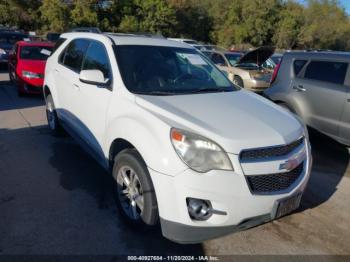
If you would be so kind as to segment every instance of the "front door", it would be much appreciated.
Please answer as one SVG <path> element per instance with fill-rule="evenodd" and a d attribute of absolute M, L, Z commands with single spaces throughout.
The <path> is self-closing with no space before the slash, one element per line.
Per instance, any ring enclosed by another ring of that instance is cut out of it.
<path fill-rule="evenodd" d="M 112 74 L 109 60 L 106 49 L 103 43 L 97 41 L 91 40 L 82 64 L 82 70 L 100 70 L 104 75 L 105 79 L 109 79 L 111 83 L 109 87 L 105 87 L 84 83 L 79 81 L 75 96 L 77 100 L 74 106 L 75 106 L 74 110 L 82 125 L 81 127 L 83 131 L 83 138 L 88 145 L 95 153 L 99 161 L 104 161 L 104 155 L 101 147 L 104 138 L 106 126 L 106 119 L 109 103 L 112 93 Z"/>

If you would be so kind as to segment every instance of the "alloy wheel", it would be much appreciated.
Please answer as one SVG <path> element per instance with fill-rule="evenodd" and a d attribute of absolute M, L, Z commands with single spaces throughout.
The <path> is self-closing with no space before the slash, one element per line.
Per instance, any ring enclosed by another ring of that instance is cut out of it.
<path fill-rule="evenodd" d="M 119 199 L 121 205 L 126 215 L 132 220 L 136 221 L 140 219 L 143 211 L 144 205 L 144 199 L 142 187 L 139 178 L 137 174 L 130 166 L 124 166 L 119 169 L 117 176 L 117 180 Z"/>

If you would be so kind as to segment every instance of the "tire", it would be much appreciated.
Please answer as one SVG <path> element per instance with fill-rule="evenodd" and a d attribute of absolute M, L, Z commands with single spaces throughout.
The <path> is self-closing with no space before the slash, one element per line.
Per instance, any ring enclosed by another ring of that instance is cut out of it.
<path fill-rule="evenodd" d="M 53 100 L 51 94 L 49 94 L 46 98 L 46 114 L 49 128 L 54 135 L 58 135 L 62 134 L 63 129 L 62 128 L 59 121 Z"/>
<path fill-rule="evenodd" d="M 234 76 L 234 78 L 233 83 L 242 88 L 244 88 L 244 84 L 242 78 L 238 76 Z"/>
<path fill-rule="evenodd" d="M 127 149 L 120 152 L 115 158 L 112 173 L 115 182 L 114 191 L 118 210 L 123 218 L 129 225 L 145 227 L 149 226 L 153 226 L 157 224 L 159 219 L 157 201 L 152 181 L 146 165 L 139 153 L 134 149 Z"/>
<path fill-rule="evenodd" d="M 16 87 L 17 89 L 17 93 L 18 97 L 23 97 L 27 94 L 21 91 L 20 90 L 18 86 Z"/>
<path fill-rule="evenodd" d="M 12 71 L 13 70 L 9 69 L 9 79 L 12 84 L 15 82 L 13 78 Z"/>

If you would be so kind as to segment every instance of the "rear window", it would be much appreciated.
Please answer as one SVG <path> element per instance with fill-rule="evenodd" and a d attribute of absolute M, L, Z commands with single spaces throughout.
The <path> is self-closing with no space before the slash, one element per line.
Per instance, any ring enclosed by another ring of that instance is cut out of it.
<path fill-rule="evenodd" d="M 52 49 L 52 47 L 40 46 L 22 46 L 20 52 L 20 57 L 21 59 L 30 60 L 48 60 L 46 59 L 50 56 Z"/>
<path fill-rule="evenodd" d="M 348 63 L 341 62 L 319 61 L 311 61 L 308 65 L 305 72 L 304 78 L 308 79 L 321 81 L 328 82 L 336 84 L 344 84 L 345 77 L 348 65 Z"/>
<path fill-rule="evenodd" d="M 52 54 L 67 40 L 64 38 L 60 38 L 56 41 L 55 45 L 52 50 Z"/>
<path fill-rule="evenodd" d="M 293 64 L 294 72 L 294 73 L 296 76 L 300 73 L 304 66 L 307 62 L 307 60 L 295 60 Z"/>

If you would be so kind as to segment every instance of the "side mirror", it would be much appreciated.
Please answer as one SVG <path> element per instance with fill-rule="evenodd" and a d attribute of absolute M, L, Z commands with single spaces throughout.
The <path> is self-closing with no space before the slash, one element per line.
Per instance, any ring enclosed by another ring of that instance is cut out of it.
<path fill-rule="evenodd" d="M 103 86 L 107 86 L 109 83 L 109 79 L 105 79 L 103 74 L 102 71 L 98 70 L 83 70 L 80 72 L 79 79 L 80 81 L 87 84 Z"/>

